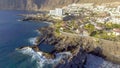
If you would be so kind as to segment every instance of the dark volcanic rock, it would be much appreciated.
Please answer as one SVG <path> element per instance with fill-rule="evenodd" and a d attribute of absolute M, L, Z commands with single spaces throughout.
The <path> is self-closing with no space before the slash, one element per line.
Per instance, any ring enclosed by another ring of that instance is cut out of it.
<path fill-rule="evenodd" d="M 41 50 L 37 47 L 39 46 L 31 46 L 32 49 L 37 52 Z"/>
<path fill-rule="evenodd" d="M 55 67 L 58 68 L 83 68 L 85 61 L 86 63 L 86 59 L 87 55 L 86 57 L 87 53 L 83 52 L 82 48 L 81 50 L 80 48 L 79 53 L 77 53 L 77 55 L 71 57 L 71 59 L 70 59 L 66 62 L 64 64 L 60 64 L 57 66 Z"/>

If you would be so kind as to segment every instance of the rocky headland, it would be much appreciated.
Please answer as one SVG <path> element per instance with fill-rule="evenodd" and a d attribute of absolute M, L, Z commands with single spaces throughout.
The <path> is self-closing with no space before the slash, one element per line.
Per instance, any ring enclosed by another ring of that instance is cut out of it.
<path fill-rule="evenodd" d="M 59 36 L 56 36 L 54 33 L 54 29 L 51 28 L 53 27 L 47 27 L 43 28 L 39 29 L 39 30 L 42 34 L 41 38 L 42 37 L 46 39 L 42 42 L 45 44 L 47 44 L 54 45 L 55 47 L 55 51 L 53 51 L 53 53 L 55 52 L 59 52 L 70 51 L 72 53 L 73 57 L 80 53 L 93 54 L 97 56 L 101 57 L 109 61 L 111 61 L 115 63 L 119 63 L 120 62 L 119 58 L 120 54 L 120 48 L 119 50 L 120 45 L 119 47 L 120 43 L 119 42 L 111 41 L 100 39 L 95 38 L 87 36 L 88 37 L 79 37 L 74 35 L 72 36 L 66 35 L 61 33 Z M 81 50 L 83 51 L 80 51 Z"/>
<path fill-rule="evenodd" d="M 60 32 L 58 35 L 56 32 L 56 26 L 53 26 L 56 24 L 56 20 L 51 19 L 49 16 L 43 16 L 43 15 L 39 17 L 29 17 L 25 19 L 22 20 L 24 21 L 28 21 L 32 20 L 37 21 L 48 21 L 53 23 L 49 26 L 45 27 L 43 27 L 37 30 L 42 34 L 38 37 L 37 38 L 36 42 L 37 44 L 33 46 L 28 46 L 30 47 L 35 51 L 37 52 L 42 51 L 44 56 L 46 56 L 46 58 L 50 59 L 52 58 L 53 60 L 56 56 L 54 55 L 57 53 L 64 52 L 68 52 L 72 53 L 72 56 L 69 57 L 63 60 L 61 60 L 60 64 L 54 67 L 59 68 L 64 68 L 62 67 L 69 68 L 84 68 L 87 60 L 88 59 L 88 55 L 91 54 L 102 58 L 107 61 L 109 61 L 113 63 L 118 64 L 120 63 L 120 57 L 119 59 L 120 55 L 120 42 L 106 40 L 93 37 L 89 36 L 80 36 L 76 34 L 69 34 L 69 33 L 67 34 L 63 32 Z M 44 52 L 38 47 L 42 44 L 48 44 L 50 46 L 54 46 L 54 49 L 50 52 Z"/>
<path fill-rule="evenodd" d="M 47 57 L 45 58 L 52 59 L 50 58 L 54 59 L 56 57 L 55 55 L 56 53 L 65 52 L 71 52 L 72 54 L 72 56 L 64 60 L 61 60 L 60 64 L 55 67 L 58 68 L 64 68 L 62 67 L 68 68 L 72 68 L 76 67 L 80 68 L 84 68 L 84 66 L 86 63 L 87 59 L 87 55 L 90 54 L 95 55 L 101 57 L 106 60 L 115 63 L 119 64 L 120 60 L 119 59 L 120 51 L 119 46 L 120 48 L 119 44 L 120 44 L 119 42 L 110 41 L 99 39 L 94 38 L 90 37 L 79 37 L 74 35 L 72 36 L 67 35 L 63 34 L 58 35 L 60 36 L 55 35 L 54 31 L 55 31 L 54 27 L 52 26 L 47 26 L 49 27 L 44 27 L 39 29 L 40 33 L 41 31 L 41 36 L 37 38 L 37 41 L 35 41 L 39 44 L 32 46 L 30 46 L 33 50 L 37 52 L 41 51 L 39 47 L 39 46 L 41 43 L 46 44 L 50 44 L 48 45 L 53 46 L 55 47 L 53 51 L 48 53 L 49 52 L 43 52 L 43 55 Z"/>

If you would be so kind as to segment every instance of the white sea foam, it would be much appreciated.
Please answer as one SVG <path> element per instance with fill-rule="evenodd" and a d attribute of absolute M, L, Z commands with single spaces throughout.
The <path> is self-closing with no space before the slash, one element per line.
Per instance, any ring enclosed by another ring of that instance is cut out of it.
<path fill-rule="evenodd" d="M 32 61 L 36 61 L 37 68 L 44 68 L 42 67 L 46 66 L 50 64 L 54 65 L 58 64 L 61 59 L 63 59 L 72 55 L 70 52 L 64 52 L 58 53 L 56 54 L 56 58 L 54 59 L 48 59 L 44 56 L 42 54 L 44 53 L 40 52 L 35 52 L 32 48 L 28 47 L 25 47 L 21 49 L 17 49 L 17 51 L 23 54 L 28 55 L 32 57 L 31 60 Z M 95 67 L 102 68 L 111 68 L 109 67 L 116 68 L 120 68 L 120 65 L 117 65 L 110 62 L 106 61 L 99 57 L 91 55 L 88 55 L 87 57 L 87 61 L 85 67 L 86 68 L 97 68 Z"/>
<path fill-rule="evenodd" d="M 38 34 L 40 34 L 42 33 L 38 30 L 36 30 L 34 31 Z"/>
<path fill-rule="evenodd" d="M 44 56 L 42 54 L 44 53 L 40 52 L 35 52 L 32 48 L 28 47 L 24 47 L 26 48 L 23 48 L 19 50 L 18 51 L 23 54 L 28 55 L 32 57 L 31 60 L 34 61 L 35 60 L 37 64 L 36 64 L 38 68 L 42 68 L 47 65 L 52 64 L 50 65 L 55 65 L 59 63 L 60 60 L 72 55 L 70 52 L 66 52 L 58 53 L 56 54 L 56 58 L 54 59 L 48 59 Z"/>
<path fill-rule="evenodd" d="M 46 22 L 42 22 L 50 25 L 54 24 L 51 22 L 44 21 Z"/>
<path fill-rule="evenodd" d="M 31 44 L 36 45 L 37 43 L 36 44 L 37 37 L 32 37 L 34 38 L 30 38 L 29 41 Z"/>

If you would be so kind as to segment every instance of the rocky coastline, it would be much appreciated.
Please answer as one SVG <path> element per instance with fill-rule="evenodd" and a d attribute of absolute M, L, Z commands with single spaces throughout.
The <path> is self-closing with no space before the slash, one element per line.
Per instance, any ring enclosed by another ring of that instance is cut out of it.
<path fill-rule="evenodd" d="M 45 13 L 41 13 L 37 15 L 35 14 L 30 14 L 32 15 L 26 14 L 22 14 L 18 15 L 23 17 L 23 18 L 19 20 L 22 21 L 39 21 L 40 23 L 40 21 L 44 22 L 42 21 L 55 23 L 53 19 L 48 15 Z"/>
<path fill-rule="evenodd" d="M 34 51 L 38 52 L 41 51 L 39 47 L 39 45 L 43 43 L 44 44 L 50 44 L 48 45 L 53 46 L 55 47 L 53 51 L 49 53 L 45 52 L 43 52 L 45 57 L 46 56 L 49 59 L 53 59 L 55 58 L 55 54 L 57 53 L 64 52 L 71 52 L 72 54 L 72 56 L 64 60 L 61 60 L 60 64 L 57 65 L 56 68 L 64 68 L 62 67 L 69 68 L 84 68 L 85 63 L 86 65 L 87 58 L 87 54 L 91 54 L 101 57 L 106 60 L 115 63 L 119 64 L 120 62 L 120 57 L 119 59 L 120 53 L 120 48 L 119 44 L 120 44 L 119 42 L 110 41 L 101 39 L 94 38 L 89 36 L 85 37 L 72 36 L 66 35 L 61 33 L 59 36 L 55 35 L 54 30 L 55 32 L 55 30 L 54 26 L 49 26 L 48 27 L 44 27 L 37 30 L 41 33 L 40 37 L 38 37 L 36 41 L 37 45 L 32 46 L 28 46 L 31 47 Z M 38 20 L 44 21 L 53 22 L 53 25 L 54 25 L 55 21 L 51 20 L 47 20 L 50 18 L 47 18 L 43 20 L 42 19 L 44 18 L 39 19 L 39 20 L 35 18 L 35 19 L 33 17 L 33 19 L 29 17 L 30 19 L 31 20 L 36 20 L 40 21 Z M 24 21 L 28 21 L 29 19 L 24 19 L 26 20 L 22 20 Z"/>

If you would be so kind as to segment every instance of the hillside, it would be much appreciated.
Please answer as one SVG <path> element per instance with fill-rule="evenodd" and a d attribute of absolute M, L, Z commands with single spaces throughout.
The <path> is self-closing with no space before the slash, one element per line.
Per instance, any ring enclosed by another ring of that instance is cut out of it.
<path fill-rule="evenodd" d="M 115 2 L 119 2 L 120 0 L 0 0 L 0 9 L 8 9 L 23 10 L 39 10 L 37 9 L 45 10 L 52 9 L 56 7 L 60 7 L 73 3 L 102 3 Z"/>

